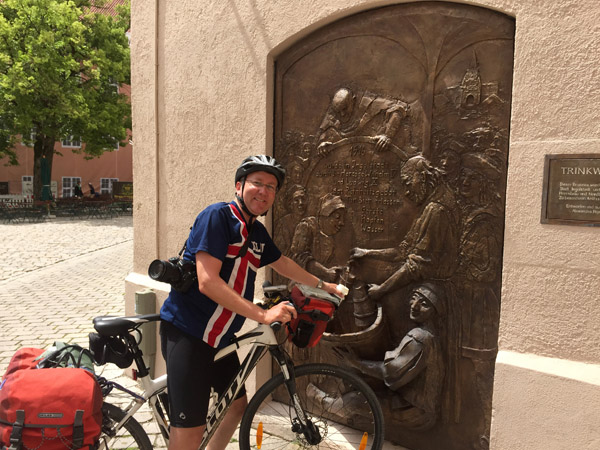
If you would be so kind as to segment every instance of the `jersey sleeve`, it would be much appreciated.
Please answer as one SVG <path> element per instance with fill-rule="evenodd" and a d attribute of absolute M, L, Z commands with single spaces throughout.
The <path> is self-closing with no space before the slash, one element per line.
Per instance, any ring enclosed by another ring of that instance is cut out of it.
<path fill-rule="evenodd" d="M 265 249 L 262 255 L 260 263 L 260 267 L 263 267 L 272 263 L 276 261 L 281 257 L 282 254 L 262 224 L 263 223 L 258 222 L 255 224 L 260 226 L 261 237 L 265 245 Z"/>
<path fill-rule="evenodd" d="M 196 252 L 203 251 L 220 260 L 223 261 L 226 255 L 230 238 L 229 233 L 230 228 L 228 227 L 225 208 L 208 207 L 197 216 L 187 241 L 187 251 L 194 261 Z"/>

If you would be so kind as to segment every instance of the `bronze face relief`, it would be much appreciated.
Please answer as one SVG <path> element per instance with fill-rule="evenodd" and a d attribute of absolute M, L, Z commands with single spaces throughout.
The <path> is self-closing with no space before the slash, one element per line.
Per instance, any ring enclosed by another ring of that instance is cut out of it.
<path fill-rule="evenodd" d="M 492 386 L 499 322 L 505 192 L 513 58 L 514 20 L 487 9 L 450 3 L 422 2 L 392 6 L 360 13 L 317 30 L 280 56 L 276 62 L 275 155 L 288 169 L 288 176 L 274 208 L 274 239 L 284 253 L 325 280 L 346 284 L 351 291 L 318 347 L 313 350 L 289 349 L 295 359 L 336 361 L 361 373 L 376 391 L 386 414 L 386 438 L 410 448 L 431 449 L 486 448 L 489 442 Z M 348 412 L 356 415 L 348 396 Z"/>

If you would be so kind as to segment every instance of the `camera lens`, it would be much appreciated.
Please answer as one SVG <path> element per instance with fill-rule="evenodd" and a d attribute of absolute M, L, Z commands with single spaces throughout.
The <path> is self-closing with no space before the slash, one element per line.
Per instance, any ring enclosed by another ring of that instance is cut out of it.
<path fill-rule="evenodd" d="M 150 265 L 148 269 L 148 273 L 149 277 L 155 280 L 163 282 L 170 283 L 178 282 L 180 278 L 180 272 L 178 268 L 173 264 L 169 261 L 157 260 L 153 261 Z"/>
<path fill-rule="evenodd" d="M 158 260 L 159 259 L 152 261 L 148 269 L 148 274 L 152 279 L 156 280 L 160 280 L 164 275 L 166 270 L 165 267 L 164 261 Z"/>

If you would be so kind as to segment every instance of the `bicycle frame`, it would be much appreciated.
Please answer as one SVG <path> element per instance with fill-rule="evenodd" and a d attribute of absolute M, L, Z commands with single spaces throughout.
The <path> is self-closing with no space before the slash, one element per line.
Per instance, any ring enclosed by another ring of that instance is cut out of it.
<path fill-rule="evenodd" d="M 241 347 L 251 346 L 247 355 L 241 364 L 238 372 L 226 390 L 212 406 L 207 416 L 206 428 L 199 449 L 203 450 L 210 440 L 233 402 L 251 373 L 265 353 L 270 349 L 284 372 L 288 373 L 286 360 L 279 348 L 274 332 L 269 325 L 260 324 L 255 328 L 240 336 L 231 344 L 217 352 L 215 356 L 215 361 L 219 360 L 232 353 Z M 126 415 L 116 428 L 120 427 L 142 407 L 147 401 L 167 446 L 169 437 L 169 429 L 165 412 L 160 404 L 160 396 L 167 390 L 167 375 L 161 375 L 155 379 L 151 378 L 148 370 L 142 370 L 139 379 L 143 391 L 140 396 L 122 387 L 118 387 L 134 397 L 134 399 L 125 409 Z M 136 354 L 135 360 L 138 365 L 144 363 L 141 354 Z"/>
<path fill-rule="evenodd" d="M 277 348 L 277 341 L 274 333 L 269 325 L 261 324 L 257 327 L 235 339 L 233 343 L 217 352 L 215 356 L 216 361 L 232 353 L 238 349 L 245 346 L 252 345 L 247 355 L 242 363 L 238 372 L 226 390 L 212 407 L 207 415 L 206 428 L 200 445 L 199 450 L 203 450 L 218 427 L 230 406 L 233 402 L 243 386 L 252 371 L 269 348 Z"/>

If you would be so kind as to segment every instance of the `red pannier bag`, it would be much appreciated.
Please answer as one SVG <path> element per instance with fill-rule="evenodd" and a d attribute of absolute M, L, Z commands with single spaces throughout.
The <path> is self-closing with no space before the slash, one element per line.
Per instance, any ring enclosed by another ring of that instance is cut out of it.
<path fill-rule="evenodd" d="M 36 360 L 43 350 L 24 348 L 15 353 L 0 384 L 0 448 L 31 450 L 63 450 L 88 449 L 96 444 L 101 433 L 102 415 L 102 393 L 94 374 L 82 368 L 52 368 L 36 369 Z"/>
<path fill-rule="evenodd" d="M 43 349 L 35 348 L 21 348 L 14 353 L 9 363 L 7 370 L 3 376 L 3 380 L 13 373 L 19 370 L 24 369 L 34 368 L 37 364 L 37 359 L 44 351 Z"/>
<path fill-rule="evenodd" d="M 323 290 L 303 285 L 297 285 L 292 289 L 291 296 L 298 313 L 297 317 L 290 322 L 287 327 L 288 335 L 288 340 L 292 342 L 299 348 L 312 347 L 316 346 L 325 331 L 327 324 L 332 318 L 341 300 Z"/>

